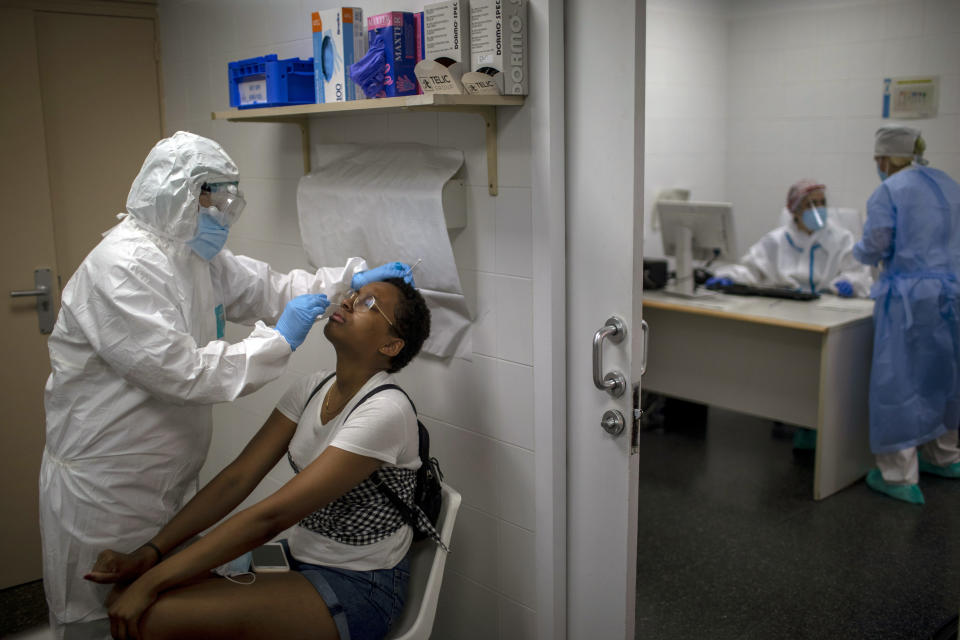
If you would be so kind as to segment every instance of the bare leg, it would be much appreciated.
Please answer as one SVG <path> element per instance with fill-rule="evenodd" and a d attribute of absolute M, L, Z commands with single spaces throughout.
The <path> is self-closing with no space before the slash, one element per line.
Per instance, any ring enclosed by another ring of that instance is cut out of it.
<path fill-rule="evenodd" d="M 188 639 L 236 639 L 271 638 L 337 640 L 339 635 L 334 622 L 324 601 L 307 579 L 296 571 L 275 574 L 258 574 L 255 583 L 248 585 L 239 585 L 221 578 L 210 578 L 165 592 L 140 621 L 141 635 L 147 640 Z"/>

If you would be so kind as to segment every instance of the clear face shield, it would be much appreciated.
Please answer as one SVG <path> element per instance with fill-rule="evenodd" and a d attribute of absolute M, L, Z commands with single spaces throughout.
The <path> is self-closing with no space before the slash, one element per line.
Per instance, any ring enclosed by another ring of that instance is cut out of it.
<path fill-rule="evenodd" d="M 221 182 L 219 183 L 204 183 L 201 188 L 201 197 L 206 196 L 209 200 L 209 207 L 203 207 L 203 212 L 207 213 L 216 219 L 218 223 L 225 227 L 230 227 L 236 222 L 246 205 L 246 201 L 238 187 L 238 182 Z"/>

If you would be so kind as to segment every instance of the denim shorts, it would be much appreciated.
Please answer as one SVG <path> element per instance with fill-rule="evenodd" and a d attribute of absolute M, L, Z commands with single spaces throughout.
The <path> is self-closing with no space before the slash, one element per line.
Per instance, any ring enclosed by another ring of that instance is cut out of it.
<path fill-rule="evenodd" d="M 367 571 L 354 571 L 300 562 L 291 556 L 286 540 L 281 540 L 292 570 L 299 572 L 313 585 L 325 602 L 334 620 L 341 640 L 382 640 L 401 613 L 405 601 L 409 577 L 409 554 L 393 568 Z"/>

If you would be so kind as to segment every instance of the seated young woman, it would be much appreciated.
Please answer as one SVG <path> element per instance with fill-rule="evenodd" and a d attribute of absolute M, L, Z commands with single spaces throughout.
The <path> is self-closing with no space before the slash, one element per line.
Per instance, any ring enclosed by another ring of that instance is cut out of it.
<path fill-rule="evenodd" d="M 113 638 L 308 638 L 364 640 L 384 637 L 403 607 L 408 577 L 408 551 L 414 533 L 370 477 L 373 472 L 411 506 L 415 472 L 419 468 L 417 419 L 411 403 L 402 391 L 387 388 L 356 405 L 372 390 L 386 383 L 417 354 L 430 329 L 430 314 L 421 295 L 401 278 L 371 283 L 347 297 L 323 329 L 336 351 L 336 374 L 310 397 L 329 372 L 319 372 L 293 385 L 243 452 L 195 496 L 154 538 L 131 554 L 103 551 L 87 578 L 98 582 L 133 583 L 112 593 L 109 614 Z M 284 573 L 260 573 L 251 584 L 238 584 L 209 572 L 272 539 L 295 524 L 287 542 L 292 571 Z M 222 519 L 240 504 L 284 455 L 298 473 L 273 495 L 233 516 L 179 552 L 166 555 Z"/>

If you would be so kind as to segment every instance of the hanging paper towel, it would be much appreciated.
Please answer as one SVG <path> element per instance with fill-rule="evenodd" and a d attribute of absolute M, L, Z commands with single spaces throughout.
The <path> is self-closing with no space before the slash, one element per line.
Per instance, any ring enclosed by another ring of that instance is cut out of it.
<path fill-rule="evenodd" d="M 377 146 L 355 145 L 325 145 L 315 148 L 313 171 L 299 180 L 297 202 L 301 233 L 306 253 L 313 266 L 342 263 L 352 256 L 363 256 L 371 267 L 396 260 L 412 264 L 423 259 L 412 274 L 431 311 L 431 333 L 421 350 L 442 357 L 455 356 L 469 358 L 472 348 L 469 334 L 470 316 L 463 294 L 444 217 L 441 194 L 444 186 L 463 164 L 463 153 L 459 150 L 412 144 Z"/>

